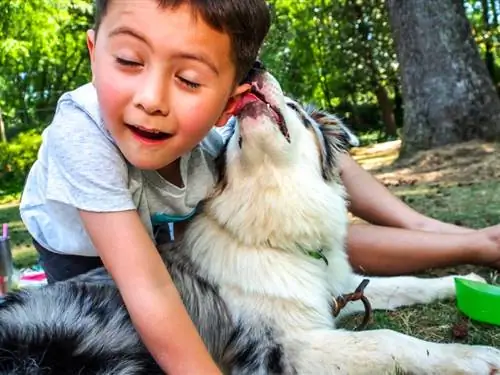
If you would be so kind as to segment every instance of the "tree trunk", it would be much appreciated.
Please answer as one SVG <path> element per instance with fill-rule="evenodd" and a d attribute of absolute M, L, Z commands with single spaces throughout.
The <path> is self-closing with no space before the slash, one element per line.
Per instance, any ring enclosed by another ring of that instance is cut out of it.
<path fill-rule="evenodd" d="M 419 150 L 424 150 L 473 139 L 500 140 L 500 102 L 488 72 L 471 34 L 471 30 L 461 0 L 390 0 L 386 2 L 400 67 L 404 105 L 404 123 L 402 137 L 401 157 L 406 157 Z"/>
<path fill-rule="evenodd" d="M 394 114 L 393 105 L 390 99 L 385 87 L 380 84 L 376 86 L 375 92 L 379 106 L 381 110 L 382 115 L 382 119 L 385 125 L 385 131 L 386 135 L 394 137 L 397 136 L 397 127 Z"/>
<path fill-rule="evenodd" d="M 0 142 L 6 143 L 7 141 L 5 125 L 3 121 L 2 112 L 0 109 Z"/>

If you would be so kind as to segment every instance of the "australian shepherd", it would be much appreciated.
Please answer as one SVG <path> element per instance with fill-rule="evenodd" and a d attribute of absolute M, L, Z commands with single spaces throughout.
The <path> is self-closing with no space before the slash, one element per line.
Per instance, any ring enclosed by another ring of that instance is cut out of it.
<path fill-rule="evenodd" d="M 220 157 L 220 178 L 211 196 L 204 202 L 182 238 L 159 249 L 192 319 L 212 356 L 224 373 L 245 375 L 284 374 L 441 374 L 491 374 L 500 369 L 500 351 L 492 347 L 428 342 L 387 329 L 353 331 L 337 328 L 336 319 L 351 313 L 365 312 L 366 300 L 353 301 L 339 307 L 340 297 L 353 292 L 361 285 L 366 287 L 363 294 L 374 309 L 390 309 L 455 297 L 453 276 L 430 279 L 412 277 L 370 278 L 367 286 L 364 278 L 353 273 L 344 249 L 348 225 L 347 198 L 339 176 L 338 160 L 351 136 L 336 117 L 321 112 L 309 111 L 284 95 L 277 81 L 268 72 L 259 72 L 254 78 L 252 93 L 245 96 L 237 112 L 235 129 Z M 0 308 L 0 374 L 33 375 L 105 374 L 109 375 L 144 374 L 152 375 L 163 373 L 142 343 L 134 328 L 117 288 L 103 268 L 75 278 L 37 289 L 10 294 Z"/>

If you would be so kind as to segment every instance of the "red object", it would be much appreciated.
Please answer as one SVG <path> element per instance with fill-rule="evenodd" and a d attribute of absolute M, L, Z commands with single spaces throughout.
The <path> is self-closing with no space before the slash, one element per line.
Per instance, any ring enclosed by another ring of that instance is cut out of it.
<path fill-rule="evenodd" d="M 43 272 L 35 272 L 27 274 L 21 276 L 21 280 L 36 281 L 42 281 L 46 279 L 46 277 L 45 272 L 41 271 Z"/>

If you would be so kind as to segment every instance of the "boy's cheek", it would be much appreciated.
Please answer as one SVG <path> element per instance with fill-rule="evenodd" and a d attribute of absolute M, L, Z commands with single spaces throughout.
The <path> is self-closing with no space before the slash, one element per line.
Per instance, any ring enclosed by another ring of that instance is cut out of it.
<path fill-rule="evenodd" d="M 120 91 L 116 86 L 105 84 L 101 81 L 97 80 L 97 84 L 96 87 L 101 114 L 106 124 L 112 123 L 117 120 L 120 115 L 120 95 L 119 97 Z"/>
<path fill-rule="evenodd" d="M 121 115 L 125 108 L 131 89 L 129 86 L 134 86 L 133 82 L 128 81 L 115 72 L 111 71 L 107 71 L 100 74 L 95 75 L 94 82 L 98 96 L 99 104 L 102 112 L 108 117 L 116 117 Z"/>
<path fill-rule="evenodd" d="M 212 127 L 216 125 L 223 114 L 224 106 L 208 101 L 205 102 L 197 103 L 191 106 L 187 107 L 183 114 L 179 119 L 183 124 L 183 131 L 186 133 L 190 133 L 199 135 L 203 137 Z"/>

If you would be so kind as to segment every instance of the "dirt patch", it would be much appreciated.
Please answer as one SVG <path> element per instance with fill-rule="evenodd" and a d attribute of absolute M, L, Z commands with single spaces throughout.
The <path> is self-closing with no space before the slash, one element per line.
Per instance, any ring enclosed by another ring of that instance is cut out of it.
<path fill-rule="evenodd" d="M 401 162 L 396 161 L 400 146 L 400 142 L 389 142 L 359 151 L 353 150 L 353 155 L 363 167 L 369 170 L 382 182 L 387 186 L 399 186 L 421 184 L 430 184 L 451 185 L 470 184 L 490 180 L 500 180 L 500 143 L 489 143 L 473 141 L 469 142 L 440 148 L 432 150 L 419 152 L 413 157 Z M 377 160 L 376 155 L 384 155 Z M 385 163 L 381 162 L 385 158 Z"/>

